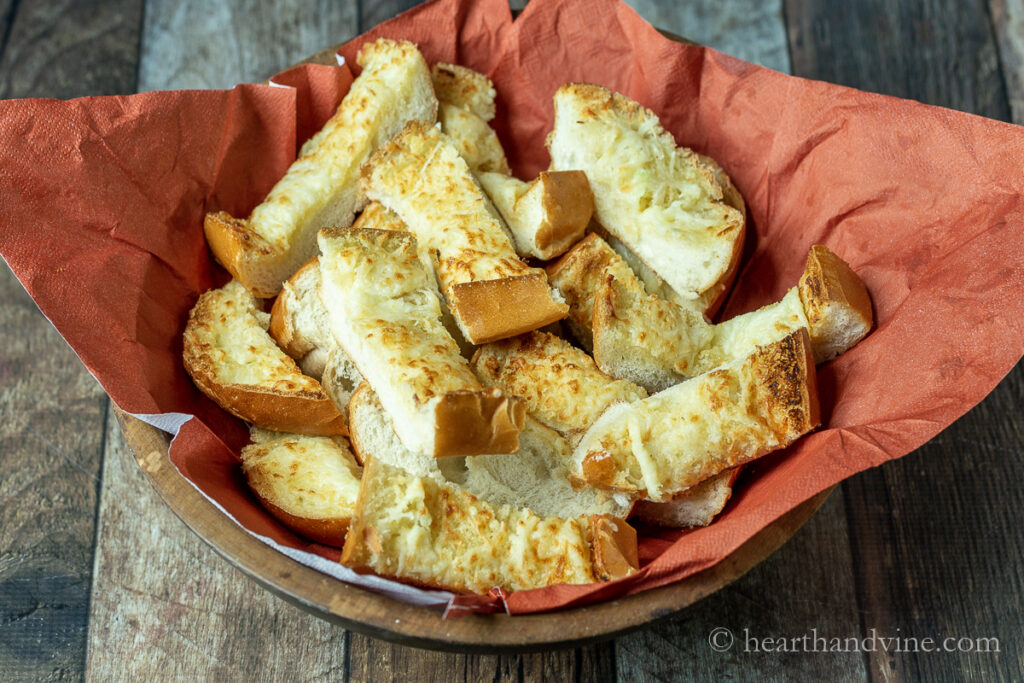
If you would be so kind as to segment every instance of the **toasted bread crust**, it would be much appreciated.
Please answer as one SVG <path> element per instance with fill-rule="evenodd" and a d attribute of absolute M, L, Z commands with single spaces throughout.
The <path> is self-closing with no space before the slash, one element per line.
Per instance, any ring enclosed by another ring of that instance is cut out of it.
<path fill-rule="evenodd" d="M 805 270 L 799 282 L 800 295 L 810 327 L 810 336 L 818 363 L 830 360 L 853 346 L 869 332 L 873 323 L 871 299 L 863 282 L 848 264 L 823 245 L 814 245 L 808 254 Z"/>
<path fill-rule="evenodd" d="M 446 393 L 437 404 L 435 410 L 437 429 L 434 457 L 448 456 L 516 453 L 519 449 L 519 434 L 523 427 L 526 413 L 525 404 L 517 397 L 505 395 L 500 389 L 493 388 L 471 391 L 454 391 Z"/>
<path fill-rule="evenodd" d="M 629 524 L 622 520 L 606 515 L 593 515 L 588 518 L 595 576 L 600 580 L 609 581 L 627 577 L 639 569 L 637 533 Z"/>
<path fill-rule="evenodd" d="M 531 188 L 527 193 L 538 192 L 541 198 L 543 220 L 536 230 L 535 244 L 537 251 L 536 256 L 546 261 L 561 254 L 582 238 L 593 213 L 593 195 L 585 174 L 581 171 L 541 171 L 534 183 L 538 189 Z"/>
<path fill-rule="evenodd" d="M 407 227 L 397 215 L 378 202 L 371 201 L 363 210 L 351 226 L 356 229 L 364 229 L 385 230 L 401 232 L 408 232 Z"/>
<path fill-rule="evenodd" d="M 459 321 L 467 336 L 475 344 L 482 344 L 513 336 L 539 328 L 564 318 L 568 312 L 568 306 L 552 300 L 549 284 L 542 272 L 527 275 L 493 280 L 482 280 L 455 284 L 450 288 L 448 300 L 451 307 L 459 312 Z"/>
<path fill-rule="evenodd" d="M 322 544 L 340 548 L 343 546 L 350 523 L 350 517 L 338 518 L 305 518 L 290 514 L 254 491 L 254 494 L 263 506 L 277 519 L 290 529 L 302 536 Z"/>
<path fill-rule="evenodd" d="M 279 254 L 280 250 L 255 232 L 246 221 L 233 217 L 226 212 L 207 213 L 204 219 L 204 233 L 209 247 L 215 259 L 219 263 L 237 280 L 245 284 L 251 293 L 258 298 L 269 298 L 277 295 L 277 289 L 249 277 L 254 262 L 273 258 Z"/>
<path fill-rule="evenodd" d="M 346 422 L 316 380 L 302 374 L 295 362 L 274 346 L 273 351 L 281 355 L 276 359 L 282 376 L 272 385 L 246 384 L 226 381 L 216 360 L 223 355 L 216 342 L 218 330 L 223 323 L 221 307 L 220 290 L 211 290 L 200 297 L 190 314 L 184 335 L 183 361 L 187 371 L 200 389 L 223 408 L 234 415 L 265 429 L 311 435 L 347 435 Z M 267 336 L 268 345 L 273 345 L 273 341 Z M 259 334 L 260 330 L 253 329 L 254 334 Z"/>

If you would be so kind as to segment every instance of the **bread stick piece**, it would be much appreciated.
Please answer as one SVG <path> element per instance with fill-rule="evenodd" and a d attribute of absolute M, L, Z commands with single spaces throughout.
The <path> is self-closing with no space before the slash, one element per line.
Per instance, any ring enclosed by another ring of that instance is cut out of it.
<path fill-rule="evenodd" d="M 317 380 L 302 373 L 294 361 L 281 350 L 267 332 L 269 317 L 240 283 L 231 280 L 225 287 L 203 293 L 190 313 L 184 334 L 183 364 L 197 386 L 220 406 L 234 415 L 265 429 L 315 435 L 347 434 L 346 422 Z"/>
<path fill-rule="evenodd" d="M 415 45 L 409 42 L 380 39 L 361 48 L 357 60 L 363 70 L 333 116 L 319 133 L 304 144 L 298 159 L 247 219 L 236 218 L 224 212 L 207 214 L 204 225 L 207 240 L 216 259 L 255 296 L 267 298 L 277 295 L 285 279 L 316 254 L 316 231 L 324 226 L 350 226 L 358 206 L 357 185 L 360 167 L 372 151 L 398 133 L 408 120 L 435 121 L 437 110 L 429 69 Z"/>
<path fill-rule="evenodd" d="M 484 593 L 496 586 L 510 592 L 559 584 L 581 584 L 627 576 L 636 570 L 635 537 L 630 537 L 625 521 L 539 517 L 528 510 L 489 505 L 457 486 L 427 477 L 416 477 L 372 457 L 364 470 L 356 513 L 341 556 L 341 563 L 359 572 L 371 572 L 410 583 L 463 592 Z"/>
<path fill-rule="evenodd" d="M 800 298 L 807 316 L 816 362 L 821 363 L 832 359 L 852 347 L 870 331 L 873 321 L 871 301 L 864 283 L 853 271 L 848 264 L 823 245 L 814 245 L 809 252 L 805 269 L 799 283 Z"/>
<path fill-rule="evenodd" d="M 589 429 L 573 453 L 573 473 L 593 486 L 634 494 L 652 501 L 665 501 L 716 474 L 786 446 L 820 424 L 813 358 L 806 329 L 800 329 L 778 342 L 758 348 L 753 355 L 677 385 L 639 402 L 613 405 Z"/>
<path fill-rule="evenodd" d="M 495 106 L 496 92 L 490 79 L 483 74 L 464 66 L 441 62 L 437 62 L 431 69 L 433 85 L 438 100 L 467 110 L 485 122 L 491 121 L 495 115 Z"/>
<path fill-rule="evenodd" d="M 505 396 L 500 390 L 482 388 L 456 344 L 440 322 L 441 310 L 431 277 L 418 257 L 416 239 L 408 233 L 331 227 L 320 232 L 321 297 L 329 313 L 332 333 L 379 396 L 403 444 L 413 452 L 439 456 L 516 452 L 525 411 L 519 399 Z"/>
<path fill-rule="evenodd" d="M 362 468 L 358 465 L 345 439 L 295 435 L 253 429 L 253 443 L 241 450 L 242 469 L 253 492 L 270 513 L 295 532 L 320 543 L 341 547 L 356 505 Z"/>
<path fill-rule="evenodd" d="M 678 147 L 673 136 L 663 128 L 654 113 L 623 96 L 596 85 L 578 83 L 561 86 L 554 96 L 554 126 L 548 140 L 553 170 L 584 170 L 594 193 L 596 221 L 621 240 L 681 296 L 698 299 L 731 278 L 742 251 L 745 223 L 743 215 L 725 202 L 714 172 L 689 149 Z"/>
<path fill-rule="evenodd" d="M 561 255 L 582 238 L 593 212 L 593 197 L 585 175 L 579 171 L 543 171 L 532 182 L 526 183 L 511 176 L 499 173 L 478 173 L 478 179 L 511 231 L 517 251 L 521 256 L 530 256 L 545 260 Z"/>
<path fill-rule="evenodd" d="M 368 198 L 378 201 L 399 215 L 419 242 L 438 255 L 437 272 L 442 292 L 467 339 L 476 344 L 503 338 L 541 327 L 564 317 L 569 308 L 554 298 L 543 270 L 529 267 L 518 258 L 501 222 L 487 209 L 487 200 L 471 174 L 468 166 L 452 144 L 435 128 L 412 121 L 401 134 L 374 153 L 363 171 L 361 185 Z"/>

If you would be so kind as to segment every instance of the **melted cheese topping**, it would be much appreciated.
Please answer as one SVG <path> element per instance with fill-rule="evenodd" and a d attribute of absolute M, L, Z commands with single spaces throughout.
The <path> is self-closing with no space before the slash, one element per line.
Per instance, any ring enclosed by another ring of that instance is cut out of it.
<path fill-rule="evenodd" d="M 646 262 L 680 294 L 695 297 L 712 287 L 724 276 L 731 264 L 734 244 L 741 234 L 742 214 L 722 202 L 722 192 L 712 174 L 690 149 L 677 147 L 672 135 L 664 130 L 654 114 L 626 98 L 596 86 L 569 85 L 562 88 L 555 94 L 555 125 L 549 141 L 553 170 L 584 170 L 594 192 L 595 218 Z"/>
<path fill-rule="evenodd" d="M 725 469 L 773 450 L 782 445 L 767 407 L 772 404 L 772 396 L 760 391 L 755 371 L 757 356 L 751 356 L 677 385 L 636 403 L 614 407 L 599 418 L 574 451 L 574 467 L 577 473 L 585 472 L 587 458 L 610 459 L 615 471 L 614 479 L 604 484 L 617 490 L 642 493 L 650 501 L 664 501 Z"/>
<path fill-rule="evenodd" d="M 436 100 L 416 95 L 431 88 L 430 73 L 423 58 L 412 43 L 381 40 L 367 46 L 360 52 L 359 61 L 363 69 L 334 115 L 319 133 L 305 143 L 298 158 L 261 204 L 254 209 L 249 220 L 252 229 L 267 240 L 281 247 L 288 247 L 298 235 L 306 232 L 304 225 L 316 221 L 332 210 L 331 204 L 345 204 L 340 213 L 352 213 L 360 167 L 374 150 L 397 133 L 408 119 L 434 120 Z M 330 220 L 329 225 L 339 224 Z"/>
<path fill-rule="evenodd" d="M 501 222 L 489 209 L 488 200 L 474 179 L 466 162 L 451 142 L 433 127 L 419 127 L 405 131 L 375 155 L 369 174 L 364 176 L 364 188 L 369 198 L 380 202 L 397 213 L 422 245 L 438 254 L 437 269 L 439 279 L 445 291 L 454 284 L 544 273 L 538 269 L 529 267 L 519 259 Z"/>
<path fill-rule="evenodd" d="M 256 301 L 239 282 L 233 280 L 223 288 L 205 293 L 200 302 L 206 307 L 207 315 L 195 327 L 201 341 L 208 346 L 205 351 L 218 383 L 253 385 L 290 393 L 300 390 L 321 393 L 321 387 L 315 380 L 302 374 L 293 360 L 281 351 L 267 331 L 269 324 L 269 315 L 258 308 Z"/>
<path fill-rule="evenodd" d="M 534 332 L 527 335 L 482 346 L 474 362 L 474 370 L 483 384 L 501 388 L 505 393 L 519 396 L 525 400 L 529 414 L 574 442 L 612 403 L 637 401 L 647 396 L 645 389 L 625 380 L 616 380 L 601 372 L 591 357 L 562 339 L 546 333 Z"/>
<path fill-rule="evenodd" d="M 690 375 L 703 373 L 725 363 L 748 356 L 756 350 L 757 346 L 773 343 L 801 328 L 808 328 L 808 324 L 797 288 L 791 288 L 780 301 L 713 326 L 713 337 L 696 356 Z"/>
<path fill-rule="evenodd" d="M 307 519 L 326 519 L 349 518 L 354 512 L 362 471 L 343 439 L 275 434 L 269 440 L 245 447 L 241 453 L 243 469 L 252 487 L 262 497 L 290 514 Z"/>
<path fill-rule="evenodd" d="M 348 544 L 363 542 L 354 559 L 381 574 L 461 590 L 483 593 L 496 586 L 515 591 L 562 583 L 578 584 L 594 582 L 585 522 L 538 516 L 528 510 L 489 505 L 457 486 L 413 476 L 375 460 L 369 464 L 364 475 L 357 526 L 346 545 L 346 557 L 352 550 Z"/>

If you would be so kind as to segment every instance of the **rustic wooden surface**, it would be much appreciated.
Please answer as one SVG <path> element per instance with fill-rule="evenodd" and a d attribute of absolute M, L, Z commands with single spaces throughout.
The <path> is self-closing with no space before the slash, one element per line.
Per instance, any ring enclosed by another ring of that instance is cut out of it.
<path fill-rule="evenodd" d="M 609 643 L 556 653 L 516 656 L 471 656 L 427 652 L 384 643 L 328 625 L 271 596 L 251 583 L 204 546 L 162 505 L 128 457 L 102 392 L 5 268 L 0 276 L 0 474 L 0 680 L 214 678 L 218 679 L 443 679 L 664 680 L 668 679 L 1017 680 L 1024 676 L 1024 536 L 1020 519 L 1024 473 L 1024 370 L 1018 366 L 981 405 L 916 453 L 849 480 L 789 544 L 738 582 L 667 622 Z M 1024 119 L 1024 6 L 1019 0 L 959 1 L 864 0 L 857 3 L 645 0 L 632 3 L 645 18 L 668 30 L 776 69 L 1021 123 Z M 413 3 L 381 2 L 136 2 L 52 3 L 0 0 L 0 98 L 125 93 L 140 89 L 222 86 L 265 78 L 278 68 L 357 33 Z M 1000 653 L 811 654 L 715 653 L 707 637 L 716 626 L 760 637 L 799 637 L 812 631 L 827 637 L 910 636 L 999 637 Z"/>

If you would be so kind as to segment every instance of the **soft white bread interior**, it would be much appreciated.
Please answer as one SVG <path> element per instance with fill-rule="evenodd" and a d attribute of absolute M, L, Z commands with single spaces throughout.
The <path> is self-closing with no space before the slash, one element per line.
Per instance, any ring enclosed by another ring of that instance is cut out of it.
<path fill-rule="evenodd" d="M 271 309 L 269 332 L 282 350 L 298 362 L 304 373 L 319 380 L 322 379 L 331 348 L 337 346 L 330 331 L 326 310 L 320 302 L 319 294 L 320 276 L 318 258 L 313 258 L 292 275 L 284 284 Z"/>
<path fill-rule="evenodd" d="M 625 380 L 617 380 L 600 371 L 587 354 L 554 335 L 534 332 L 514 338 L 486 345 L 480 348 L 472 362 L 474 371 L 483 383 L 522 397 L 530 414 L 565 437 L 568 444 L 575 446 L 595 420 L 612 404 L 633 402 L 646 397 L 647 393 L 642 387 Z M 705 526 L 723 509 L 731 494 L 732 472 L 725 472 L 700 483 L 668 502 L 656 503 L 640 500 L 636 504 L 631 515 L 648 522 L 673 527 Z M 470 468 L 487 461 L 478 457 L 470 462 Z"/>
<path fill-rule="evenodd" d="M 184 334 L 183 364 L 197 386 L 224 409 L 241 418 L 266 429 L 314 435 L 347 434 L 345 419 L 315 379 L 303 374 L 295 362 L 280 349 L 268 333 L 269 315 L 263 312 L 259 302 L 239 283 L 233 280 L 222 288 L 204 292 L 190 313 Z"/>
<path fill-rule="evenodd" d="M 662 127 L 655 114 L 625 97 L 600 86 L 578 83 L 561 86 L 554 96 L 554 127 L 547 140 L 554 170 L 584 170 L 594 194 L 596 220 L 629 247 L 681 296 L 697 299 L 731 278 L 741 253 L 745 227 L 744 215 L 724 201 L 722 189 L 713 172 L 691 150 L 677 146 L 673 136 Z"/>
<path fill-rule="evenodd" d="M 550 282 L 559 292 L 569 307 L 567 323 L 576 340 L 588 351 L 593 351 L 593 316 L 595 296 L 610 275 L 621 285 L 638 294 L 644 294 L 644 285 L 622 258 L 597 234 L 591 232 L 557 261 L 545 267 Z"/>
<path fill-rule="evenodd" d="M 433 85 L 438 100 L 466 109 L 485 122 L 489 122 L 494 118 L 496 93 L 492 82 L 486 75 L 464 66 L 441 62 L 436 62 L 431 70 Z"/>
<path fill-rule="evenodd" d="M 328 312 L 333 335 L 374 390 L 391 417 L 396 434 L 409 450 L 437 457 L 495 452 L 516 452 L 525 411 L 520 400 L 505 395 L 499 390 L 482 388 L 455 342 L 442 325 L 440 303 L 434 289 L 433 276 L 421 263 L 415 238 L 408 233 L 350 228 L 333 228 L 320 231 L 321 298 Z"/>
<path fill-rule="evenodd" d="M 643 388 L 625 380 L 617 380 L 600 371 L 593 359 L 584 352 L 555 335 L 536 331 L 528 334 L 481 346 L 471 361 L 473 371 L 484 385 L 497 387 L 524 400 L 527 412 L 541 422 L 564 436 L 574 446 L 588 427 L 613 403 L 638 401 L 648 395 Z"/>
<path fill-rule="evenodd" d="M 505 221 L 513 237 L 517 252 L 522 256 L 530 256 L 545 260 L 561 255 L 582 238 L 593 212 L 593 197 L 585 175 L 579 171 L 543 171 L 530 184 L 503 173 L 478 173 L 478 180 Z"/>
<path fill-rule="evenodd" d="M 625 520 L 631 509 L 633 501 L 629 496 L 602 491 L 591 487 L 574 487 L 570 480 L 571 446 L 561 435 L 527 415 L 520 437 L 520 453 L 480 455 L 465 459 L 466 474 L 462 486 L 482 500 L 494 505 L 504 505 L 529 509 L 538 515 L 570 518 L 600 513 Z"/>
<path fill-rule="evenodd" d="M 253 443 L 241 451 L 242 468 L 250 487 L 267 510 L 292 530 L 317 542 L 338 547 L 342 546 L 356 503 L 362 470 L 343 437 L 320 437 L 254 430 Z"/>
<path fill-rule="evenodd" d="M 285 280 L 316 253 L 316 231 L 324 226 L 350 226 L 358 207 L 357 185 L 360 167 L 377 147 L 395 136 L 409 120 L 436 121 L 437 104 L 428 67 L 414 43 L 381 39 L 363 46 L 356 60 L 363 69 L 334 115 L 317 134 L 303 145 L 299 157 L 247 219 L 235 218 L 224 212 L 207 214 L 204 227 L 209 246 L 217 260 L 257 297 L 275 297 Z"/>
<path fill-rule="evenodd" d="M 573 453 L 573 474 L 594 486 L 632 494 L 654 501 L 665 501 L 716 474 L 786 446 L 818 425 L 820 419 L 812 353 L 806 329 L 800 329 L 778 342 L 761 347 L 751 355 L 684 382 L 638 402 L 612 405 L 589 429 Z"/>
<path fill-rule="evenodd" d="M 519 259 L 501 221 L 490 212 L 489 203 L 460 154 L 447 138 L 435 128 L 414 121 L 398 136 L 375 152 L 363 170 L 361 186 L 368 198 L 379 202 L 396 213 L 425 247 L 437 255 L 437 275 L 445 298 L 466 338 L 476 344 L 503 338 L 541 327 L 566 316 L 567 306 L 554 297 L 543 270 L 530 267 Z"/>
<path fill-rule="evenodd" d="M 633 509 L 631 518 L 650 524 L 674 528 L 687 528 L 708 526 L 722 511 L 731 497 L 734 480 L 739 468 L 726 470 L 689 488 L 676 498 L 665 502 L 656 502 L 644 500 L 638 500 Z"/>
<path fill-rule="evenodd" d="M 374 457 L 379 458 L 389 465 L 400 468 L 417 476 L 433 476 L 460 483 L 465 480 L 466 465 L 461 457 L 435 458 L 427 454 L 414 452 L 405 447 L 396 435 L 390 416 L 384 409 L 372 388 L 365 380 L 357 387 L 348 404 L 348 415 L 350 426 L 350 439 L 353 449 L 363 463 Z"/>
<path fill-rule="evenodd" d="M 815 245 L 810 250 L 804 271 L 798 286 L 810 329 L 810 335 L 817 363 L 828 361 L 852 347 L 870 331 L 873 321 L 871 301 L 865 285 L 848 264 L 823 245 Z"/>
<path fill-rule="evenodd" d="M 412 583 L 463 592 L 484 593 L 496 586 L 510 592 L 564 583 L 579 584 L 625 576 L 636 570 L 636 534 L 625 522 L 598 516 L 574 519 L 541 517 L 528 510 L 488 504 L 458 486 L 428 477 L 418 477 L 371 457 L 364 470 L 356 512 L 340 560 L 350 568 Z"/>

